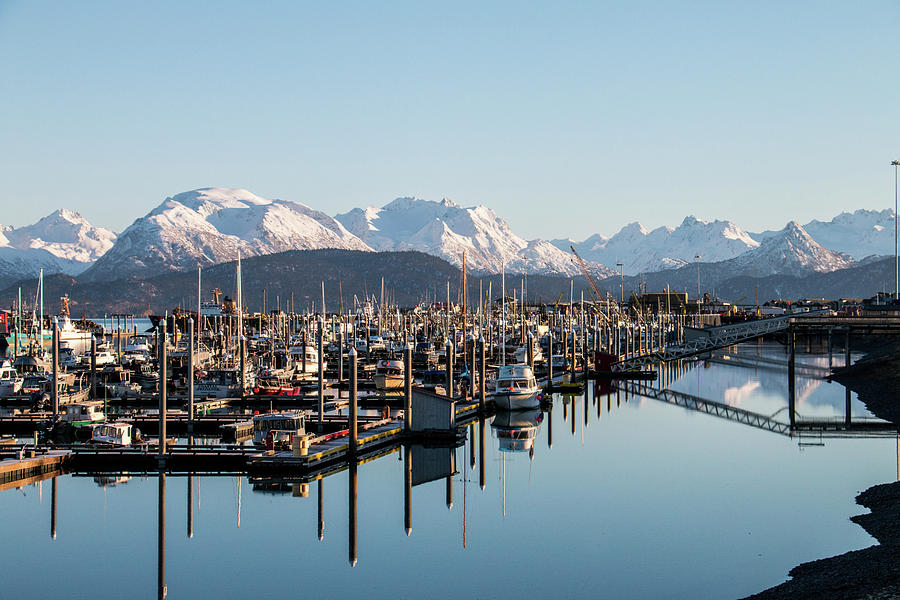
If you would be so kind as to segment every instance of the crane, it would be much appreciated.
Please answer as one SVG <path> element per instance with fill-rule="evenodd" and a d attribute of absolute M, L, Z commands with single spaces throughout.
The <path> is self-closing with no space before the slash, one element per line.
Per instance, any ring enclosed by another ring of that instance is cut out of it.
<path fill-rule="evenodd" d="M 574 247 L 570 245 L 570 249 L 574 255 L 581 270 L 588 282 L 590 287 L 590 292 L 596 306 L 599 306 L 600 300 L 603 296 L 593 279 L 588 270 L 585 262 L 578 254 Z M 607 317 L 600 312 L 601 316 L 608 319 Z"/>

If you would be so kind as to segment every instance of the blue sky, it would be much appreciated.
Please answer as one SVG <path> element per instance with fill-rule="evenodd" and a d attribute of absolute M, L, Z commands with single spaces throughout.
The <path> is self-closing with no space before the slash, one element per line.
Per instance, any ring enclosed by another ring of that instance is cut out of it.
<path fill-rule="evenodd" d="M 900 157 L 900 75 L 900 3 L 894 2 L 472 2 L 246 3 L 26 2 L 0 1 L 0 223 L 23 226 L 61 206 L 76 209 L 93 222 L 119 231 L 174 193 L 205 186 L 244 187 L 260 195 L 300 201 L 331 214 L 408 195 L 491 206 L 524 237 L 584 237 L 595 232 L 609 234 L 635 219 L 650 227 L 679 223 L 685 215 L 731 219 L 750 231 L 781 226 L 790 219 L 828 218 L 845 209 L 890 207 L 893 203 L 892 159 Z"/>

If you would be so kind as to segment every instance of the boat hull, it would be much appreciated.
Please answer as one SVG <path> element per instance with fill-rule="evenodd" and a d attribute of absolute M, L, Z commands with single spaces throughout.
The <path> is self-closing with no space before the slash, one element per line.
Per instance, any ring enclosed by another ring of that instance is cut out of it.
<path fill-rule="evenodd" d="M 524 410 L 538 408 L 540 407 L 540 401 L 539 390 L 515 392 L 495 392 L 494 397 L 496 408 L 504 410 Z"/>

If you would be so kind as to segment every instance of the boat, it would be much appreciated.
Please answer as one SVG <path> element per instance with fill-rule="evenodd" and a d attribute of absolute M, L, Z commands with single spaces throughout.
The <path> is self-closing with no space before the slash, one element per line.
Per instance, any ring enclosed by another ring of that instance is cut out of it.
<path fill-rule="evenodd" d="M 98 349 L 96 353 L 96 367 L 115 364 L 116 362 L 115 356 L 111 352 L 104 350 L 100 350 Z M 91 366 L 91 353 L 89 351 L 81 356 L 81 366 Z"/>
<path fill-rule="evenodd" d="M 315 345 L 309 344 L 305 345 L 301 343 L 290 346 L 288 351 L 296 365 L 302 365 L 305 359 L 306 372 L 318 371 L 318 360 L 319 356 Z M 327 360 L 323 360 L 323 371 L 327 369 Z"/>
<path fill-rule="evenodd" d="M 133 427 L 132 424 L 124 422 L 115 422 L 95 425 L 92 432 L 91 443 L 117 446 L 130 446 L 133 440 L 132 431 Z"/>
<path fill-rule="evenodd" d="M 89 346 L 92 338 L 92 332 L 88 330 L 84 330 L 77 327 L 70 317 L 69 304 L 69 299 L 67 295 L 60 297 L 61 305 L 61 310 L 58 319 L 58 338 L 61 344 L 64 343 L 74 347 L 84 348 Z"/>
<path fill-rule="evenodd" d="M 502 410 L 497 412 L 491 424 L 492 431 L 499 441 L 499 449 L 503 452 L 522 452 L 531 451 L 541 423 L 543 419 L 543 414 L 538 408 L 520 411 L 510 411 Z"/>
<path fill-rule="evenodd" d="M 401 389 L 404 384 L 405 370 L 403 361 L 390 359 L 386 359 L 377 361 L 374 377 L 375 387 L 379 390 L 386 390 Z"/>
<path fill-rule="evenodd" d="M 292 376 L 291 373 L 282 369 L 265 369 L 256 374 L 256 385 L 253 393 L 261 395 L 294 396 L 300 394 L 300 388 L 291 383 Z"/>
<path fill-rule="evenodd" d="M 213 397 L 218 398 L 235 397 L 239 397 L 243 395 L 243 391 L 240 384 L 240 371 L 236 368 L 208 370 L 205 375 L 199 379 L 195 385 L 195 395 L 201 397 Z M 252 388 L 254 377 L 248 372 L 245 377 L 245 384 L 248 388 Z"/>
<path fill-rule="evenodd" d="M 78 366 L 80 362 L 80 358 L 72 347 L 67 343 L 61 343 L 59 351 L 59 362 L 61 366 L 68 368 L 73 368 Z"/>
<path fill-rule="evenodd" d="M 305 416 L 302 412 L 289 411 L 256 415 L 252 418 L 253 428 L 254 444 L 261 447 L 267 445 L 267 440 L 271 437 L 274 447 L 289 449 L 294 436 L 305 434 Z"/>
<path fill-rule="evenodd" d="M 541 391 L 536 382 L 532 369 L 526 365 L 517 365 L 501 366 L 495 384 L 494 399 L 498 409 L 515 410 L 539 408 L 541 399 Z"/>
<path fill-rule="evenodd" d="M 8 397 L 13 396 L 19 393 L 22 387 L 23 379 L 18 373 L 11 363 L 7 359 L 0 361 L 0 397 Z"/>
<path fill-rule="evenodd" d="M 76 403 L 65 406 L 65 412 L 61 417 L 62 421 L 77 427 L 78 426 L 94 424 L 105 420 L 105 415 L 103 411 L 103 401 L 89 401 Z"/>
<path fill-rule="evenodd" d="M 514 353 L 514 358 L 517 363 L 527 363 L 527 346 L 524 345 L 517 348 Z M 533 358 L 534 362 L 539 362 L 544 360 L 543 352 L 540 346 L 536 341 L 532 344 L 533 350 Z"/>

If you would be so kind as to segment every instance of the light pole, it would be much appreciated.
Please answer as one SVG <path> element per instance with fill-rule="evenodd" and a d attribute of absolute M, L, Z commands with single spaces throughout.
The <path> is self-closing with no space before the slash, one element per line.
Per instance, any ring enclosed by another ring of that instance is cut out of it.
<path fill-rule="evenodd" d="M 700 272 L 700 263 L 701 255 L 697 254 L 695 258 L 697 262 L 697 270 L 698 292 L 698 304 L 700 304 L 702 299 L 701 295 Z"/>
<path fill-rule="evenodd" d="M 895 227 L 895 292 L 894 299 L 900 298 L 900 231 L 898 231 L 898 184 L 897 167 L 900 166 L 900 160 L 895 160 L 890 164 L 894 166 L 895 176 L 895 209 L 894 213 Z"/>
<path fill-rule="evenodd" d="M 621 303 L 624 304 L 624 263 L 616 263 L 616 266 L 620 268 L 620 283 Z"/>

